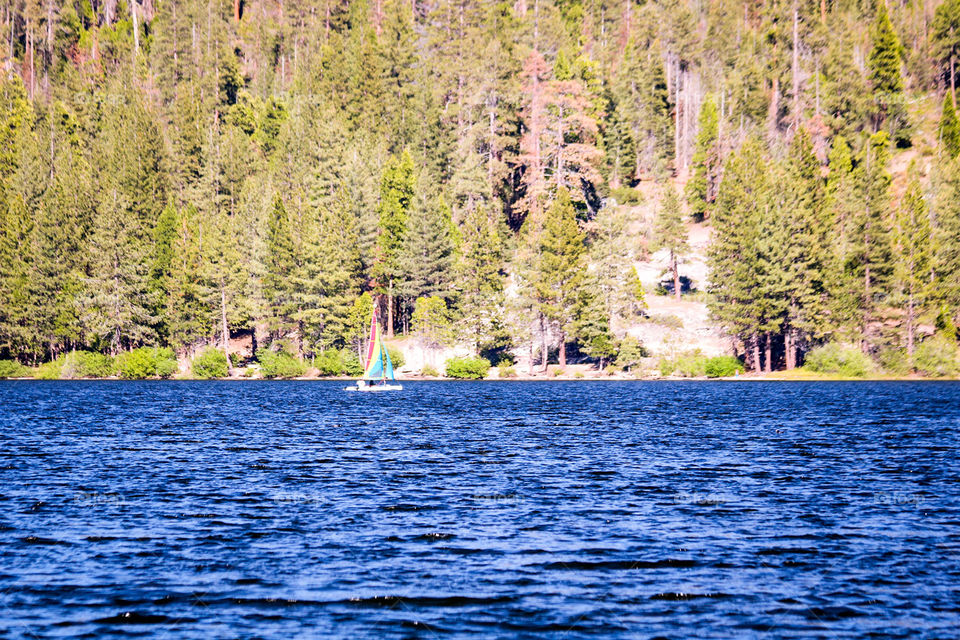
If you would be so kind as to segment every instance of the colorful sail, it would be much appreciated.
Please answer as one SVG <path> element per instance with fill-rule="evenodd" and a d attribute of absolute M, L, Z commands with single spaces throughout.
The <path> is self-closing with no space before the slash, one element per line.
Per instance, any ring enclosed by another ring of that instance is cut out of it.
<path fill-rule="evenodd" d="M 382 336 L 375 308 L 371 322 L 370 336 L 363 378 L 367 380 L 395 380 L 392 362 L 382 340 Z"/>

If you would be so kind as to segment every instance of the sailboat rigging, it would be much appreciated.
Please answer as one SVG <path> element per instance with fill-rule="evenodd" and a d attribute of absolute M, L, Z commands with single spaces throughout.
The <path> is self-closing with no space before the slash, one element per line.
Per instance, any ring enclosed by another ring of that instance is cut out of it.
<path fill-rule="evenodd" d="M 403 386 L 397 383 L 391 358 L 382 339 L 382 332 L 378 320 L 376 306 L 374 306 L 372 317 L 363 377 L 353 386 L 344 389 L 348 391 L 401 391 Z"/>

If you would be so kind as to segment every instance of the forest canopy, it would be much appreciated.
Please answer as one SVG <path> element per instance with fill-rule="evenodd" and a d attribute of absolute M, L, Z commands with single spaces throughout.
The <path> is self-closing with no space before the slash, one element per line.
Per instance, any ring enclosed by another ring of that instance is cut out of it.
<path fill-rule="evenodd" d="M 909 354 L 932 333 L 953 345 L 960 298 L 960 133 L 955 92 L 960 36 L 960 0 L 896 4 L 879 1 L 579 0 L 7 0 L 0 11 L 0 357 L 35 365 L 78 349 L 114 355 L 142 347 L 171 348 L 184 355 L 249 331 L 257 349 L 277 342 L 300 358 L 359 345 L 375 299 L 389 334 L 418 332 L 431 344 L 467 343 L 475 353 L 525 349 L 566 362 L 567 346 L 600 363 L 616 358 L 626 324 L 644 310 L 634 263 L 650 249 L 669 250 L 673 294 L 682 293 L 677 259 L 688 251 L 685 224 L 710 227 L 708 306 L 738 353 L 753 367 L 797 366 L 809 350 L 832 341 L 855 343 L 866 351 L 902 349 Z M 638 235 L 630 212 L 645 185 L 655 185 L 657 223 Z"/>

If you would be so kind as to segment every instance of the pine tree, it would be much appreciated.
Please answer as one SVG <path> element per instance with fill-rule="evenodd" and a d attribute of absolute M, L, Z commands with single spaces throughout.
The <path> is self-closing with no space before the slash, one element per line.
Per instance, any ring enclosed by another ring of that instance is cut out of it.
<path fill-rule="evenodd" d="M 960 167 L 957 160 L 942 159 L 936 166 L 932 182 L 934 194 L 931 206 L 933 222 L 932 236 L 933 240 L 933 256 L 934 290 L 939 301 L 955 309 L 960 307 L 960 243 L 956 242 L 960 235 Z"/>
<path fill-rule="evenodd" d="M 418 202 L 410 212 L 404 244 L 399 262 L 404 281 L 398 291 L 410 301 L 422 297 L 440 297 L 447 301 L 453 298 L 453 286 L 451 274 L 455 258 L 452 232 L 453 226 L 450 209 L 441 195 L 431 202 Z"/>
<path fill-rule="evenodd" d="M 536 279 L 534 283 L 535 296 L 540 310 L 545 318 L 557 327 L 559 335 L 559 363 L 562 369 L 566 364 L 566 336 L 573 331 L 574 311 L 584 272 L 583 259 L 585 251 L 583 235 L 580 231 L 572 201 L 566 191 L 560 190 L 557 198 L 546 213 L 543 229 L 539 241 L 540 254 Z"/>
<path fill-rule="evenodd" d="M 614 338 L 609 327 L 608 315 L 601 299 L 595 292 L 596 288 L 589 282 L 580 288 L 575 317 L 573 331 L 582 352 L 588 356 L 598 360 L 598 369 L 603 370 L 605 361 L 613 357 L 617 352 Z"/>
<path fill-rule="evenodd" d="M 941 118 L 938 128 L 938 135 L 941 151 L 950 158 L 956 158 L 960 153 L 960 120 L 958 120 L 955 108 L 953 104 L 951 96 L 947 95 L 944 99 Z"/>
<path fill-rule="evenodd" d="M 503 266 L 503 250 L 499 233 L 486 208 L 476 207 L 468 211 L 461 227 L 463 239 L 458 261 L 455 267 L 455 280 L 458 290 L 458 310 L 462 318 L 462 338 L 469 340 L 476 354 L 485 348 L 496 346 L 495 342 L 502 332 L 504 297 Z"/>
<path fill-rule="evenodd" d="M 889 189 L 891 178 L 886 169 L 889 156 L 889 139 L 884 131 L 871 136 L 860 157 L 854 175 L 857 204 L 851 221 L 850 250 L 845 267 L 857 281 L 857 308 L 860 314 L 860 335 L 865 339 L 879 302 L 883 300 L 889 292 L 890 279 L 892 275 L 892 232 L 889 213 Z"/>
<path fill-rule="evenodd" d="M 903 105 L 903 79 L 901 71 L 903 52 L 903 47 L 890 21 L 885 3 L 878 3 L 876 18 L 871 30 L 873 46 L 868 57 L 869 77 L 876 106 L 874 117 L 875 132 L 885 127 L 889 137 L 895 141 L 908 140 L 906 114 Z"/>
<path fill-rule="evenodd" d="M 762 333 L 770 329 L 768 322 L 771 318 L 764 306 L 767 302 L 762 267 L 764 247 L 761 242 L 771 208 L 771 184 L 762 143 L 755 138 L 749 138 L 737 153 L 729 159 L 713 219 L 714 237 L 708 253 L 711 276 L 710 289 L 714 296 L 710 304 L 711 313 L 732 335 L 738 338 L 747 349 L 755 370 L 760 372 L 762 364 L 760 353 Z"/>
<path fill-rule="evenodd" d="M 712 96 L 708 96 L 701 106 L 695 152 L 692 158 L 692 175 L 686 186 L 686 194 L 691 213 L 696 220 L 702 220 L 708 216 L 712 205 L 716 197 L 716 189 L 719 183 L 719 174 L 721 163 L 718 134 L 719 134 L 719 124 L 717 106 Z"/>
<path fill-rule="evenodd" d="M 908 172 L 908 185 L 898 213 L 897 256 L 896 271 L 905 305 L 906 345 L 907 353 L 912 357 L 914 350 L 917 317 L 925 308 L 930 288 L 931 256 L 931 232 L 929 215 L 917 172 L 916 165 L 912 164 Z"/>
<path fill-rule="evenodd" d="M 654 233 L 655 237 L 655 245 L 659 248 L 667 250 L 669 255 L 669 269 L 673 280 L 674 296 L 679 301 L 681 296 L 681 285 L 678 264 L 680 258 L 689 251 L 686 228 L 683 223 L 683 217 L 680 203 L 675 190 L 672 184 L 668 183 L 663 186 L 663 195 L 661 207 L 657 220 Z"/>
<path fill-rule="evenodd" d="M 394 328 L 394 297 L 397 291 L 397 281 L 402 275 L 402 267 L 400 263 L 407 231 L 409 213 L 414 201 L 416 179 L 413 161 L 409 153 L 405 151 L 398 157 L 391 157 L 384 169 L 380 185 L 380 202 L 378 208 L 379 220 L 377 242 L 377 260 L 372 271 L 379 291 L 387 294 L 387 316 L 386 327 L 388 337 L 392 337 Z"/>
<path fill-rule="evenodd" d="M 952 108 L 956 109 L 956 64 L 957 58 L 960 53 L 960 0 L 945 0 L 936 7 L 930 34 L 935 56 L 942 66 L 941 74 L 947 76 L 947 82 L 951 88 L 950 95 Z"/>
<path fill-rule="evenodd" d="M 189 205 L 175 213 L 175 232 L 170 244 L 170 254 L 169 271 L 165 285 L 166 293 L 166 304 L 165 313 L 169 344 L 179 351 L 185 351 L 209 333 L 207 321 L 211 314 L 205 303 L 202 278 L 201 233 L 199 214 L 195 207 Z"/>
<path fill-rule="evenodd" d="M 297 310 L 296 290 L 294 280 L 295 275 L 302 262 L 302 254 L 295 245 L 293 224 L 282 199 L 278 194 L 274 199 L 268 220 L 266 237 L 267 253 L 266 271 L 264 279 L 264 294 L 268 307 L 268 322 L 271 329 L 277 336 L 282 336 L 290 328 Z"/>

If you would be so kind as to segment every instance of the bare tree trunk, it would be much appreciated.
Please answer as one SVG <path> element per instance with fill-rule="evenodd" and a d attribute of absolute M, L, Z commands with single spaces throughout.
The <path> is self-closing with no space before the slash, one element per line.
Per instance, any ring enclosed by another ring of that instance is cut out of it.
<path fill-rule="evenodd" d="M 233 4 L 233 8 L 234 18 L 237 23 L 239 23 L 241 18 L 241 0 L 234 0 Z"/>
<path fill-rule="evenodd" d="M 674 288 L 674 296 L 677 301 L 681 300 L 681 286 L 678 268 L 678 261 L 676 255 L 672 250 L 670 254 L 672 276 L 673 274 Z"/>
<path fill-rule="evenodd" d="M 770 373 L 772 370 L 772 337 L 769 331 L 765 336 L 765 358 L 764 369 L 766 373 Z"/>
<path fill-rule="evenodd" d="M 229 331 L 227 319 L 226 303 L 225 290 L 225 286 L 221 284 L 220 292 L 221 296 L 221 319 L 222 347 L 225 357 L 226 355 L 228 369 L 230 369 L 229 344 Z"/>
<path fill-rule="evenodd" d="M 132 25 L 134 40 L 134 65 L 136 62 L 136 57 L 139 53 L 139 30 L 137 14 L 137 0 L 131 0 L 130 4 L 130 8 L 132 20 Z"/>
<path fill-rule="evenodd" d="M 907 326 L 907 354 L 912 357 L 914 352 L 915 333 L 914 318 L 915 313 L 914 302 L 913 288 L 911 284 L 908 301 Z"/>
<path fill-rule="evenodd" d="M 795 341 L 793 333 L 793 329 L 788 329 L 784 334 L 785 360 L 785 366 L 787 370 L 791 370 L 795 368 L 796 359 L 795 358 Z"/>
<path fill-rule="evenodd" d="M 566 366 L 566 336 L 565 332 L 561 330 L 559 334 L 560 338 L 559 351 L 559 365 L 560 369 L 564 369 Z"/>
<path fill-rule="evenodd" d="M 956 102 L 955 74 L 955 57 L 951 52 L 950 61 L 950 71 L 951 93 L 952 104 L 954 109 L 957 107 Z"/>
<path fill-rule="evenodd" d="M 542 363 L 541 361 L 542 368 L 542 372 L 546 373 L 548 366 L 548 347 L 546 326 L 544 317 L 541 313 L 540 318 L 540 324 L 542 347 Z"/>
<path fill-rule="evenodd" d="M 798 126 L 800 121 L 799 92 L 800 83 L 799 80 L 799 37 L 798 26 L 799 18 L 796 0 L 793 7 L 793 40 L 792 63 L 792 86 L 793 108 L 793 116 L 794 126 Z"/>
<path fill-rule="evenodd" d="M 760 338 L 758 334 L 754 334 L 751 341 L 752 352 L 753 356 L 753 366 L 756 374 L 760 374 L 762 371 L 761 365 L 760 344 Z"/>

